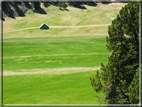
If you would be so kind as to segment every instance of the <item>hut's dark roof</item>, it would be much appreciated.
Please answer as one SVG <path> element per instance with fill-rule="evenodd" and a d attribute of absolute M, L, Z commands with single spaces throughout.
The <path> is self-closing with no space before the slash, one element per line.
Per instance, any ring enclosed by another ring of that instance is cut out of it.
<path fill-rule="evenodd" d="M 40 27 L 40 29 L 49 29 L 49 27 L 43 23 Z"/>

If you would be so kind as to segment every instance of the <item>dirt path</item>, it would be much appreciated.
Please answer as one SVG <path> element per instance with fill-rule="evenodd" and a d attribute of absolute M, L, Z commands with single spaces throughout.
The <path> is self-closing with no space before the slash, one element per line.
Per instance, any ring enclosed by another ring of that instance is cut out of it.
<path fill-rule="evenodd" d="M 31 29 L 40 28 L 38 27 L 32 27 L 28 28 L 26 28 L 15 30 L 9 31 L 5 31 L 2 33 L 6 33 L 19 31 L 24 30 Z"/>
<path fill-rule="evenodd" d="M 99 24 L 97 25 L 88 25 L 74 26 L 49 26 L 49 28 L 75 28 L 88 27 L 97 27 L 104 26 L 108 26 L 110 24 Z M 25 28 L 16 30 L 8 31 L 3 31 L 3 33 L 6 33 L 19 31 L 24 30 L 31 29 L 40 28 L 38 27 L 32 27 L 28 28 Z"/>
<path fill-rule="evenodd" d="M 73 55 L 88 55 L 101 54 L 111 54 L 109 53 L 80 53 L 76 54 L 58 54 L 44 55 L 36 55 L 24 56 L 20 56 L 6 57 L 2 57 L 5 58 L 20 58 L 29 57 L 42 56 L 60 56 Z"/>
<path fill-rule="evenodd" d="M 95 27 L 104 26 L 108 26 L 110 24 L 100 24 L 96 25 L 87 25 L 75 26 L 50 26 L 48 27 L 55 28 L 75 28 L 88 27 Z"/>
<path fill-rule="evenodd" d="M 39 69 L 35 69 L 25 70 L 27 69 L 22 70 L 12 71 L 8 71 L 4 70 L 3 72 L 3 76 L 14 75 L 14 76 L 17 75 L 28 75 L 43 74 L 55 74 L 53 75 L 57 74 L 55 75 L 66 74 L 76 73 L 83 72 L 87 72 L 101 69 L 98 67 L 69 67 L 71 68 L 67 67 L 69 68 L 53 68 Z"/>

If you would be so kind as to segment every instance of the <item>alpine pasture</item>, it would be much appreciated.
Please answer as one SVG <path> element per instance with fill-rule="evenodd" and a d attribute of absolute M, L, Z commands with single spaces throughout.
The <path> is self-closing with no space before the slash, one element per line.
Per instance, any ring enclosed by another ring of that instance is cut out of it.
<path fill-rule="evenodd" d="M 106 64 L 108 60 L 110 53 L 106 48 L 106 42 L 105 38 L 108 36 L 107 31 L 108 25 L 110 25 L 112 20 L 116 17 L 119 11 L 125 4 L 121 3 L 117 3 L 105 4 L 98 3 L 97 7 L 85 5 L 86 9 L 81 9 L 73 7 L 68 7 L 67 10 L 62 11 L 57 7 L 52 5 L 47 8 L 43 7 L 47 14 L 43 14 L 35 13 L 31 10 L 28 10 L 25 17 L 16 17 L 16 19 L 6 18 L 6 21 L 3 21 L 3 103 L 6 104 L 101 104 L 103 99 L 105 95 L 101 93 L 96 93 L 91 86 L 89 78 L 93 76 L 102 63 Z M 47 30 L 42 30 L 38 27 L 44 22 L 50 28 Z M 62 26 L 67 26 L 65 27 L 60 27 Z M 68 26 L 73 26 L 71 27 L 66 27 Z M 95 25 L 97 26 L 90 26 Z"/>

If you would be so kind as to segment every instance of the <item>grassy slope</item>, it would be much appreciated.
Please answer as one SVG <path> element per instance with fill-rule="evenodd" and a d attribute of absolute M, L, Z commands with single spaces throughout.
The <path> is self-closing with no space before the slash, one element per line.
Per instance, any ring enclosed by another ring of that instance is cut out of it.
<path fill-rule="evenodd" d="M 103 27 L 75 28 L 57 29 L 53 28 L 49 30 L 45 30 L 33 29 L 27 30 L 8 33 L 3 33 L 3 65 L 4 73 L 6 69 L 7 70 L 19 71 L 23 69 L 29 69 L 27 70 L 38 68 L 48 68 L 71 67 L 86 67 L 90 66 L 92 67 L 96 66 L 100 66 L 100 62 L 107 63 L 107 58 L 110 54 L 100 55 L 76 55 L 54 56 L 42 56 L 22 57 L 19 56 L 23 56 L 37 55 L 60 54 L 68 54 L 91 53 L 108 53 L 105 46 L 105 37 L 107 34 L 107 26 Z M 3 98 L 4 104 L 97 104 L 101 103 L 101 99 L 95 96 L 96 94 L 102 98 L 105 96 L 101 93 L 95 93 L 91 87 L 89 77 L 93 76 L 96 73 L 93 71 L 89 71 L 89 73 L 87 72 L 59 75 L 41 75 L 43 74 L 38 75 L 4 76 L 3 79 Z M 40 15 L 36 13 L 27 14 L 26 17 L 17 17 L 16 20 L 11 19 L 7 18 L 7 20 L 3 24 L 3 29 L 5 32 L 25 28 L 33 27 L 37 27 L 44 23 L 48 25 L 76 25 L 101 24 L 110 24 L 112 19 L 115 18 L 121 5 L 100 5 L 97 7 L 93 7 L 87 6 L 87 10 L 83 10 L 75 8 L 69 7 L 69 11 L 61 11 L 57 9 L 57 7 L 52 6 L 43 9 L 47 12 L 47 15 Z M 12 57 L 17 55 L 17 58 L 4 58 L 7 57 Z M 95 38 L 100 36 L 104 38 Z M 106 34 L 106 35 L 100 35 L 101 33 Z M 118 8 L 115 7 L 118 6 Z"/>
<path fill-rule="evenodd" d="M 6 18 L 6 20 L 3 24 L 4 28 L 3 26 L 4 33 L 6 31 L 16 30 L 24 28 L 34 27 L 38 27 L 43 23 L 47 24 L 50 28 L 51 25 L 62 25 L 70 26 L 75 25 L 73 26 L 84 25 L 103 24 L 111 24 L 112 18 L 113 20 L 116 16 L 119 10 L 124 4 L 119 4 L 119 3 L 116 5 L 117 4 L 101 5 L 96 6 L 98 7 L 86 6 L 87 9 L 84 10 L 76 8 L 71 7 L 67 7 L 69 11 L 62 11 L 57 8 L 59 7 L 51 6 L 47 8 L 42 7 L 47 13 L 48 14 L 43 14 L 33 13 L 31 9 L 27 12 L 26 17 L 17 17 L 15 21 L 15 19 L 10 19 Z M 49 31 L 47 31 L 47 35 L 46 36 L 51 36 L 55 35 L 62 36 L 72 36 L 75 34 L 79 34 L 76 36 L 87 33 L 93 34 L 98 33 L 105 33 L 107 36 L 107 26 L 103 27 L 85 28 L 74 29 L 76 28 L 70 29 L 52 29 Z M 15 33 L 14 35 L 10 33 L 9 34 L 5 34 L 4 38 L 7 38 L 7 35 L 10 39 L 11 35 L 13 38 L 21 37 L 21 38 L 26 37 L 32 37 L 36 36 L 37 37 L 41 36 L 42 38 L 43 34 L 45 36 L 45 33 L 46 31 L 43 32 L 37 29 L 35 30 L 30 30 L 26 32 L 22 32 L 20 31 Z M 30 11 L 30 14 L 27 14 L 29 13 Z M 30 36 L 29 34 L 30 32 Z"/>

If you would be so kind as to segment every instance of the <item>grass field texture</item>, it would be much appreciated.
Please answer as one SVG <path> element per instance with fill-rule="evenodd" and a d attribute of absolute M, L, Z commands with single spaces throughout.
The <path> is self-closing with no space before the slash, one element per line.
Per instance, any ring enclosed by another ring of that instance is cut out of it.
<path fill-rule="evenodd" d="M 108 60 L 110 53 L 106 48 L 106 42 L 105 38 L 107 35 L 107 26 L 95 27 L 73 28 L 52 28 L 48 30 L 41 30 L 37 28 L 31 29 L 21 30 L 17 31 L 20 29 L 34 27 L 39 27 L 43 23 L 44 23 L 50 26 L 55 26 L 59 25 L 66 26 L 74 26 L 100 24 L 111 24 L 111 20 L 115 18 L 119 9 L 125 4 L 111 5 L 99 5 L 96 7 L 86 6 L 88 10 L 84 10 L 71 7 L 68 7 L 69 11 L 62 11 L 57 9 L 59 8 L 52 6 L 43 9 L 48 13 L 45 15 L 34 13 L 30 10 L 31 14 L 27 14 L 26 17 L 18 17 L 14 19 L 7 18 L 7 21 L 3 22 L 3 87 L 3 103 L 6 104 L 101 104 L 105 94 L 101 93 L 96 93 L 91 86 L 89 78 L 95 75 L 96 70 L 100 68 L 100 63 L 106 64 Z M 7 32 L 12 31 L 14 32 Z"/>
<path fill-rule="evenodd" d="M 72 38 L 57 38 L 61 40 L 56 41 L 56 38 L 52 38 L 20 39 L 4 39 L 3 48 L 3 73 L 9 72 L 10 75 L 13 71 L 13 74 L 8 76 L 4 76 L 3 81 L 3 88 L 4 88 L 3 92 L 4 104 L 99 104 L 102 100 L 99 99 L 105 96 L 101 93 L 95 93 L 92 88 L 90 82 L 89 78 L 94 75 L 96 70 L 89 71 L 89 67 L 99 68 L 101 62 L 106 63 L 107 61 L 107 57 L 109 56 L 109 52 L 105 48 L 105 38 L 84 38 L 86 37 L 78 39 Z M 15 75 L 16 72 L 33 72 L 33 75 Z M 40 72 L 41 74 L 34 74 L 34 72 Z M 51 74 L 47 73 L 49 71 L 53 72 Z M 99 97 L 94 96 L 98 95 Z M 57 70 L 51 70 L 56 69 Z"/>

